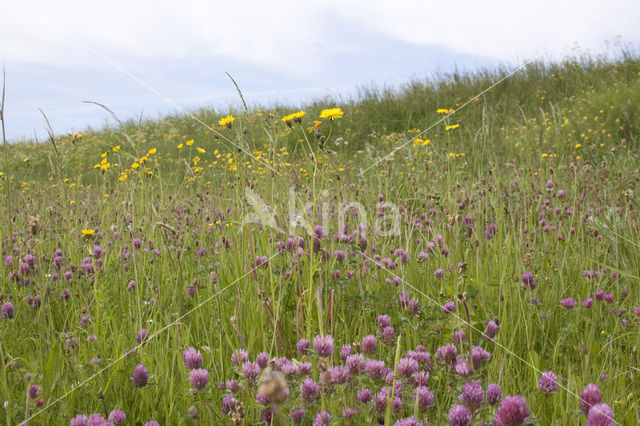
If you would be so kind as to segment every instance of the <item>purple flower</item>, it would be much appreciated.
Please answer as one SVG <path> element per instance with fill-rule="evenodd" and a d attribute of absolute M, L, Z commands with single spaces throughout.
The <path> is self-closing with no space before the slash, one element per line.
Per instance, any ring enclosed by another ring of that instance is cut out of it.
<path fill-rule="evenodd" d="M 521 276 L 522 283 L 521 285 L 524 289 L 528 288 L 532 290 L 536 288 L 537 287 L 536 282 L 537 282 L 533 273 L 529 271 L 525 271 Z"/>
<path fill-rule="evenodd" d="M 480 408 L 483 404 L 484 394 L 482 386 L 480 381 L 466 382 L 463 387 L 463 391 L 459 398 L 473 413 Z"/>
<path fill-rule="evenodd" d="M 428 372 L 422 371 L 417 371 L 413 376 L 413 381 L 416 386 L 427 386 L 429 381 L 430 376 Z"/>
<path fill-rule="evenodd" d="M 331 383 L 340 384 L 346 383 L 350 379 L 349 373 L 349 369 L 344 366 L 338 366 L 334 367 L 328 367 L 328 371 L 330 375 L 330 379 Z"/>
<path fill-rule="evenodd" d="M 397 374 L 401 377 L 409 378 L 416 372 L 419 370 L 419 366 L 418 362 L 414 359 L 406 358 L 402 358 L 398 363 L 396 367 Z"/>
<path fill-rule="evenodd" d="M 203 358 L 201 353 L 193 347 L 188 347 L 183 353 L 183 361 L 185 368 L 191 370 L 199 368 L 202 366 Z"/>
<path fill-rule="evenodd" d="M 334 342 L 332 336 L 329 335 L 325 336 L 319 336 L 319 335 L 314 338 L 313 345 L 316 352 L 319 356 L 323 357 L 327 357 L 332 355 L 334 351 Z"/>
<path fill-rule="evenodd" d="M 14 316 L 14 307 L 12 303 L 10 302 L 5 302 L 0 309 L 0 318 L 5 319 L 12 319 Z"/>
<path fill-rule="evenodd" d="M 434 271 L 434 277 L 438 279 L 442 278 L 444 274 L 444 270 L 441 268 L 439 268 Z"/>
<path fill-rule="evenodd" d="M 418 406 L 421 412 L 423 412 L 430 408 L 434 406 L 434 395 L 432 391 L 425 386 L 418 386 L 415 390 Z"/>
<path fill-rule="evenodd" d="M 455 310 L 455 303 L 452 301 L 448 301 L 442 306 L 441 310 L 445 313 L 449 313 Z"/>
<path fill-rule="evenodd" d="M 367 389 L 366 388 L 359 390 L 356 394 L 356 399 L 362 403 L 366 404 L 366 403 L 370 401 L 371 397 L 371 392 Z"/>
<path fill-rule="evenodd" d="M 394 328 L 390 326 L 388 326 L 383 329 L 382 334 L 382 340 L 385 345 L 389 346 L 394 344 L 395 335 Z"/>
<path fill-rule="evenodd" d="M 301 392 L 302 398 L 305 403 L 310 403 L 315 396 L 319 393 L 319 388 L 316 382 L 311 378 L 306 378 L 301 385 Z"/>
<path fill-rule="evenodd" d="M 456 360 L 457 348 L 452 344 L 448 344 L 440 347 L 436 350 L 436 358 L 441 361 L 446 363 L 451 364 Z"/>
<path fill-rule="evenodd" d="M 606 303 L 612 303 L 615 301 L 615 297 L 614 295 L 610 293 L 605 293 L 607 294 L 604 294 L 603 298 Z"/>
<path fill-rule="evenodd" d="M 255 386 L 257 377 L 260 373 L 260 369 L 259 365 L 255 362 L 250 362 L 248 361 L 242 364 L 242 372 L 245 377 L 248 381 L 249 387 Z"/>
<path fill-rule="evenodd" d="M 377 346 L 377 340 L 375 336 L 373 335 L 366 335 L 362 340 L 362 351 L 366 354 L 371 354 L 375 353 Z"/>
<path fill-rule="evenodd" d="M 391 322 L 391 318 L 386 314 L 382 315 L 379 315 L 377 319 L 378 321 L 378 327 L 380 331 L 384 330 L 386 327 L 390 326 Z"/>
<path fill-rule="evenodd" d="M 160 426 L 158 422 L 154 420 L 150 420 L 150 421 L 145 423 L 144 426 Z"/>
<path fill-rule="evenodd" d="M 366 362 L 365 371 L 374 379 L 379 379 L 383 378 L 386 374 L 386 369 L 384 361 L 376 360 L 371 359 Z"/>
<path fill-rule="evenodd" d="M 457 361 L 454 365 L 454 372 L 464 378 L 466 378 L 470 377 L 473 372 L 470 367 L 470 366 L 467 362 L 463 361 Z"/>
<path fill-rule="evenodd" d="M 494 424 L 497 426 L 517 426 L 523 424 L 530 416 L 530 410 L 524 398 L 520 396 L 506 396 L 503 400 L 495 415 Z"/>
<path fill-rule="evenodd" d="M 5 261 L 4 262 L 7 267 L 10 267 L 12 265 L 13 261 L 13 257 L 10 255 L 8 255 L 5 259 Z"/>
<path fill-rule="evenodd" d="M 133 386 L 137 388 L 142 388 L 147 384 L 148 380 L 148 371 L 146 367 L 142 364 L 138 364 L 135 368 L 132 377 L 129 378 L 133 381 Z"/>
<path fill-rule="evenodd" d="M 558 388 L 557 378 L 555 374 L 551 371 L 544 371 L 542 375 L 537 384 L 537 388 L 542 392 L 547 393 L 553 393 L 557 392 Z"/>
<path fill-rule="evenodd" d="M 39 386 L 37 385 L 33 385 L 28 388 L 28 392 L 29 396 L 32 400 L 36 400 L 41 390 Z"/>
<path fill-rule="evenodd" d="M 420 312 L 421 306 L 418 300 L 412 297 L 409 302 L 408 305 L 408 314 L 411 316 L 417 315 Z"/>
<path fill-rule="evenodd" d="M 465 338 L 465 334 L 463 330 L 457 330 L 453 332 L 452 337 L 452 341 L 455 343 L 461 343 L 463 342 Z"/>
<path fill-rule="evenodd" d="M 606 403 L 600 403 L 595 405 L 589 410 L 588 417 L 586 422 L 586 426 L 612 426 L 617 425 L 613 418 L 613 412 L 611 408 Z"/>
<path fill-rule="evenodd" d="M 491 358 L 491 353 L 479 346 L 472 346 L 472 354 L 473 364 L 475 368 L 479 367 L 483 363 L 489 361 Z"/>
<path fill-rule="evenodd" d="M 356 413 L 356 411 L 352 408 L 348 407 L 344 407 L 343 406 L 342 411 L 343 418 L 348 418 L 346 419 L 353 417 Z"/>
<path fill-rule="evenodd" d="M 497 404 L 501 399 L 502 397 L 502 392 L 500 386 L 496 384 L 492 383 L 487 386 L 486 395 L 486 400 L 488 404 L 493 405 Z"/>
<path fill-rule="evenodd" d="M 257 355 L 256 360 L 257 364 L 261 367 L 259 368 L 264 368 L 267 366 L 269 358 L 269 356 L 268 354 L 264 352 L 261 352 Z"/>
<path fill-rule="evenodd" d="M 451 408 L 449 415 L 449 421 L 451 426 L 466 426 L 470 425 L 473 419 L 471 412 L 464 406 L 459 404 Z"/>
<path fill-rule="evenodd" d="M 552 180 L 548 180 L 546 184 L 546 186 L 548 189 L 552 189 L 554 184 Z"/>
<path fill-rule="evenodd" d="M 598 386 L 590 382 L 580 394 L 581 401 L 580 402 L 580 409 L 587 415 L 591 407 L 602 402 L 602 397 Z"/>
<path fill-rule="evenodd" d="M 291 411 L 290 416 L 291 419 L 294 424 L 300 424 L 306 415 L 306 411 L 302 408 L 295 410 Z"/>
<path fill-rule="evenodd" d="M 88 417 L 83 414 L 79 414 L 72 418 L 70 422 L 70 426 L 88 426 Z"/>
<path fill-rule="evenodd" d="M 88 418 L 88 423 L 86 423 L 90 426 L 102 426 L 106 422 L 102 415 L 99 413 L 93 413 L 95 414 L 91 414 Z"/>
<path fill-rule="evenodd" d="M 297 343 L 297 352 L 302 355 L 306 353 L 308 348 L 309 348 L 309 342 L 308 340 L 303 338 L 304 339 L 300 339 Z"/>
<path fill-rule="evenodd" d="M 208 383 L 209 379 L 208 371 L 205 369 L 201 369 L 200 368 L 191 370 L 189 377 L 190 383 L 193 389 L 197 391 L 200 391 L 204 389 Z"/>
<path fill-rule="evenodd" d="M 120 410 L 112 410 L 109 416 L 109 421 L 115 425 L 119 425 L 125 422 L 126 420 L 126 415 L 124 411 Z"/>
<path fill-rule="evenodd" d="M 330 422 L 331 417 L 329 413 L 327 411 L 323 411 L 319 413 L 318 413 L 314 419 L 313 422 L 313 426 L 328 426 Z"/>
<path fill-rule="evenodd" d="M 496 336 L 499 331 L 499 325 L 493 320 L 492 320 L 487 323 L 487 325 L 483 334 L 483 338 L 487 340 L 491 340 Z"/>
<path fill-rule="evenodd" d="M 136 337 L 136 341 L 140 344 L 141 344 L 147 340 L 148 336 L 148 330 L 144 328 L 141 328 L 137 333 Z"/>
<path fill-rule="evenodd" d="M 231 360 L 233 364 L 240 366 L 245 362 L 249 360 L 249 357 L 247 351 L 243 349 L 237 349 L 232 353 Z"/>
<path fill-rule="evenodd" d="M 577 302 L 575 299 L 571 298 L 566 298 L 561 301 L 562 306 L 563 306 L 568 309 L 572 309 L 576 307 L 577 306 Z"/>
<path fill-rule="evenodd" d="M 592 298 L 588 298 L 582 301 L 582 305 L 583 307 L 588 309 L 589 308 L 592 306 L 593 300 Z"/>
<path fill-rule="evenodd" d="M 340 357 L 342 361 L 346 361 L 346 360 L 351 353 L 352 348 L 351 347 L 351 346 L 346 344 L 342 346 L 340 353 Z"/>
<path fill-rule="evenodd" d="M 366 362 L 365 358 L 363 354 L 355 354 L 349 355 L 346 359 L 346 365 L 349 370 L 351 374 L 356 374 L 364 370 L 365 366 L 366 366 Z"/>

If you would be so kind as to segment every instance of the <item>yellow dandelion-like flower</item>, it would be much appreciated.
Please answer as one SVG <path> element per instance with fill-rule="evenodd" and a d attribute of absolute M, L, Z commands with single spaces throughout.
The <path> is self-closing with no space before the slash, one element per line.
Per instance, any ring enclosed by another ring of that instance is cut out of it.
<path fill-rule="evenodd" d="M 119 177 L 118 179 L 122 182 L 126 180 L 128 177 L 127 173 L 125 172 L 123 172 Z"/>
<path fill-rule="evenodd" d="M 192 138 L 191 140 L 190 140 L 186 142 L 185 142 L 187 146 L 189 146 L 193 145 L 194 141 Z"/>
<path fill-rule="evenodd" d="M 229 115 L 225 117 L 221 119 L 220 119 L 218 123 L 223 126 L 227 126 L 230 129 L 233 122 L 235 119 L 232 115 Z"/>
<path fill-rule="evenodd" d="M 331 109 L 326 109 L 322 110 L 319 117 L 321 118 L 333 120 L 336 119 L 341 118 L 344 114 L 341 108 L 329 108 Z"/>
<path fill-rule="evenodd" d="M 292 120 L 295 118 L 294 114 L 288 114 L 282 118 L 282 121 L 286 123 L 288 125 L 290 125 Z"/>
<path fill-rule="evenodd" d="M 454 110 L 452 109 L 440 108 L 435 111 L 439 114 L 449 114 L 454 112 Z"/>
<path fill-rule="evenodd" d="M 101 158 L 106 158 L 107 156 L 107 152 L 105 152 L 101 154 Z"/>
<path fill-rule="evenodd" d="M 82 235 L 87 236 L 91 236 L 95 234 L 95 231 L 92 229 L 85 229 L 81 231 Z"/>
<path fill-rule="evenodd" d="M 198 147 L 196 149 L 199 153 L 203 154 L 207 152 L 202 148 Z"/>
<path fill-rule="evenodd" d="M 183 149 L 183 145 L 184 146 L 181 142 L 178 146 L 177 144 L 177 148 L 179 149 Z"/>
<path fill-rule="evenodd" d="M 579 143 L 578 142 L 575 146 L 576 150 L 577 149 L 581 147 L 583 146 Z"/>
<path fill-rule="evenodd" d="M 297 112 L 292 114 L 294 117 L 294 119 L 301 120 L 304 115 L 306 115 L 306 112 L 304 111 L 299 111 Z"/>
<path fill-rule="evenodd" d="M 445 129 L 446 131 L 453 130 L 459 127 L 459 124 L 452 124 L 454 125 L 449 125 L 445 127 Z"/>
<path fill-rule="evenodd" d="M 31 160 L 29 159 L 31 158 L 26 157 L 28 158 L 24 158 L 23 161 L 23 163 L 28 164 L 29 164 Z"/>
<path fill-rule="evenodd" d="M 118 152 L 120 149 L 120 145 L 116 145 L 116 146 L 112 148 L 113 153 L 114 152 Z"/>
<path fill-rule="evenodd" d="M 156 148 L 152 148 L 152 149 L 148 151 L 148 155 L 152 155 L 156 153 L 157 151 L 157 149 Z"/>
<path fill-rule="evenodd" d="M 137 169 L 139 166 L 140 165 L 136 162 L 134 162 L 131 166 L 132 169 Z"/>

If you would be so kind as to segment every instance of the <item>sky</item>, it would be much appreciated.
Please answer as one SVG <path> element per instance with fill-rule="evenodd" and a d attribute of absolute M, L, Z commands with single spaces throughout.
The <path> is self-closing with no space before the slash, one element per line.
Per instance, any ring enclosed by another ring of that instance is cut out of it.
<path fill-rule="evenodd" d="M 46 113 L 56 134 L 114 125 L 113 119 L 101 108 L 83 101 L 95 101 L 108 106 L 122 119 L 153 118 L 212 106 L 221 112 L 240 105 L 237 94 L 225 71 L 236 79 L 249 105 L 287 104 L 296 107 L 328 96 L 337 99 L 356 95 L 359 87 L 374 85 L 396 86 L 414 80 L 458 70 L 467 70 L 504 65 L 513 68 L 535 59 L 553 60 L 578 53 L 609 54 L 617 42 L 640 46 L 640 3 L 635 0 L 594 1 L 539 0 L 534 2 L 492 0 L 447 2 L 399 0 L 392 1 L 326 0 L 319 2 L 262 1 L 210 2 L 186 0 L 114 0 L 107 2 L 60 0 L 24 0 L 4 3 L 0 17 L 0 60 L 6 72 L 5 116 L 7 135 L 11 141 L 46 137 L 45 124 L 40 109 Z"/>

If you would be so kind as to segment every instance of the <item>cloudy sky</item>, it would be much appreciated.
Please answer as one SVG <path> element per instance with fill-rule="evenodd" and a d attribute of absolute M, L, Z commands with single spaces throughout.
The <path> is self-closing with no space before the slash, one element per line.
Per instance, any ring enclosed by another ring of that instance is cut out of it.
<path fill-rule="evenodd" d="M 287 103 L 293 106 L 324 96 L 354 95 L 358 86 L 373 84 L 392 84 L 458 69 L 470 69 L 507 63 L 512 68 L 537 57 L 557 58 L 577 51 L 606 54 L 615 40 L 640 45 L 640 3 L 635 0 L 593 1 L 539 0 L 535 2 L 484 0 L 451 2 L 418 0 L 293 2 L 276 0 L 226 2 L 138 0 L 100 2 L 60 0 L 54 1 L 25 0 L 4 3 L 0 17 L 0 59 L 6 70 L 6 129 L 11 140 L 45 134 L 39 108 L 46 112 L 56 132 L 80 131 L 88 127 L 102 128 L 109 118 L 104 111 L 82 100 L 93 100 L 107 105 L 122 118 L 148 117 L 211 105 L 221 110 L 238 105 L 237 95 L 225 72 L 234 75 L 250 105 Z"/>

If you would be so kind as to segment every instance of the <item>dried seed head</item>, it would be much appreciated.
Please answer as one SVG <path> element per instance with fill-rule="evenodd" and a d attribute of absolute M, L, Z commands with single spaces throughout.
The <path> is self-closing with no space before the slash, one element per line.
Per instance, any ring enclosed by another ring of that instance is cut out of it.
<path fill-rule="evenodd" d="M 189 407 L 187 413 L 188 418 L 193 419 L 197 419 L 199 415 L 198 409 L 193 405 Z"/>
<path fill-rule="evenodd" d="M 257 394 L 264 394 L 271 402 L 277 404 L 284 402 L 287 397 L 287 383 L 283 376 L 278 372 L 269 367 L 262 373 Z"/>
<path fill-rule="evenodd" d="M 31 217 L 28 223 L 28 230 L 32 235 L 36 235 L 39 232 L 40 228 L 39 221 L 37 218 Z"/>
<path fill-rule="evenodd" d="M 532 261 L 532 257 L 531 253 L 526 253 L 523 259 L 523 262 L 525 266 L 530 266 L 530 265 Z"/>

